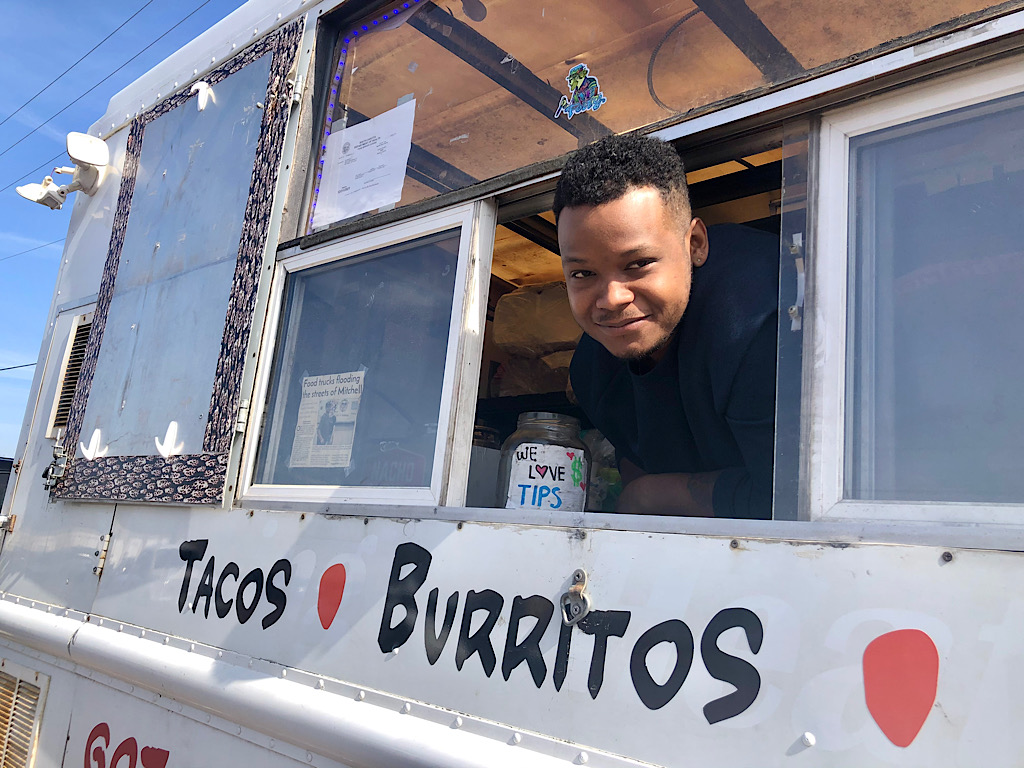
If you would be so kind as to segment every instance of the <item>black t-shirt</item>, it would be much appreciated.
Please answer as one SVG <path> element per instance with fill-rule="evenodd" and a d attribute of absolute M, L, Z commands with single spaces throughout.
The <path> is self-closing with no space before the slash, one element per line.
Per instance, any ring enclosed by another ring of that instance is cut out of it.
<path fill-rule="evenodd" d="M 586 414 L 615 447 L 619 458 L 627 458 L 647 473 L 684 473 L 722 470 L 713 490 L 713 506 L 716 517 L 769 518 L 771 512 L 775 403 L 775 371 L 778 313 L 778 237 L 736 224 L 709 227 L 709 257 L 703 266 L 694 269 L 690 299 L 667 353 L 651 371 L 639 375 L 635 366 L 612 356 L 601 344 L 584 334 L 578 345 L 570 368 L 573 389 Z"/>

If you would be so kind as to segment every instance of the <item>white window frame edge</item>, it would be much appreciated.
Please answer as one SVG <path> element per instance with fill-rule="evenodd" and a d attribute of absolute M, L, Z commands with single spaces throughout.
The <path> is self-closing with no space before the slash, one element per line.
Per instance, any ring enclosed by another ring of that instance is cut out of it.
<path fill-rule="evenodd" d="M 843 499 L 846 416 L 846 347 L 848 324 L 849 139 L 883 129 L 1024 92 L 1024 58 L 1019 57 L 963 71 L 822 114 L 818 155 L 818 209 L 812 266 L 816 288 L 813 312 L 814 322 L 806 365 L 811 365 L 811 421 L 809 455 L 814 465 L 808 475 L 809 516 L 813 520 L 892 520 L 947 523 L 984 521 L 995 524 L 1020 524 L 1022 505 L 946 502 L 851 501 Z"/>
<path fill-rule="evenodd" d="M 474 201 L 333 241 L 323 246 L 287 256 L 277 263 L 259 358 L 261 365 L 256 377 L 252 415 L 248 423 L 243 458 L 244 472 L 240 504 L 280 501 L 315 502 L 325 504 L 439 505 L 446 494 L 454 502 L 464 497 L 468 476 L 468 447 L 464 448 L 467 461 L 461 465 L 453 463 L 463 452 L 458 433 L 473 431 L 457 428 L 474 415 L 456 402 L 469 397 L 471 388 L 475 409 L 476 381 L 467 381 L 467 372 L 479 371 L 479 359 L 473 364 L 474 344 L 482 346 L 482 332 L 475 343 L 467 329 L 481 328 L 486 305 L 480 292 L 488 286 L 479 276 L 484 268 L 489 275 L 491 254 L 487 243 L 493 242 L 496 210 L 493 200 Z M 254 484 L 260 430 L 273 367 L 285 293 L 286 277 L 291 273 L 350 258 L 450 229 L 461 230 L 438 424 L 438 432 L 429 487 L 354 487 L 311 485 Z M 467 476 L 463 478 L 450 478 L 450 471 L 461 466 Z M 481 319 L 467 317 L 467 309 L 474 311 Z"/>

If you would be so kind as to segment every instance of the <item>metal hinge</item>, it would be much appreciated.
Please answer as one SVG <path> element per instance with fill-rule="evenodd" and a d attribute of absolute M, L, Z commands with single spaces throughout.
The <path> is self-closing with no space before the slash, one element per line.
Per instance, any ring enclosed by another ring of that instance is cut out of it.
<path fill-rule="evenodd" d="M 243 432 L 245 431 L 249 415 L 250 405 L 249 399 L 242 399 L 239 404 L 235 427 L 236 432 Z"/>
<path fill-rule="evenodd" d="M 53 446 L 53 460 L 42 473 L 44 481 L 44 487 L 48 489 L 53 488 L 57 483 L 58 479 L 64 476 L 68 461 L 68 457 L 64 447 L 58 443 Z"/>
<path fill-rule="evenodd" d="M 101 575 L 104 567 L 111 537 L 111 534 L 105 534 L 100 536 L 100 543 L 99 548 L 93 553 L 97 558 L 97 563 L 93 569 L 93 573 L 98 576 Z"/>
<path fill-rule="evenodd" d="M 292 88 L 291 99 L 293 104 L 300 104 L 303 96 L 304 80 L 304 75 L 298 75 L 287 81 Z"/>

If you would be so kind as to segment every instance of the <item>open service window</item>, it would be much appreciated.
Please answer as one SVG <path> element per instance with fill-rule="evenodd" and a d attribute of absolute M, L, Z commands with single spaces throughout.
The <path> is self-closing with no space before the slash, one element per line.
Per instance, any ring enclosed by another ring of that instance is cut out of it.
<path fill-rule="evenodd" d="M 809 509 L 811 517 L 1020 523 L 1024 492 L 1024 403 L 1019 393 L 1024 368 L 1024 186 L 1024 62 L 1020 58 L 978 68 L 859 103 L 824 116 L 820 144 L 820 214 L 815 264 L 814 380 L 810 430 Z"/>
<path fill-rule="evenodd" d="M 285 254 L 279 263 L 271 301 L 273 311 L 261 359 L 270 361 L 258 383 L 258 433 L 249 441 L 245 501 L 256 500 L 459 505 L 464 504 L 485 310 L 483 279 L 489 274 L 494 233 L 494 203 L 482 200 L 365 233 L 309 251 Z"/>
<path fill-rule="evenodd" d="M 588 515 L 616 512 L 623 487 L 616 447 L 600 430 L 579 402 L 568 371 L 582 332 L 571 313 L 561 260 L 550 187 L 540 184 L 531 190 L 515 190 L 502 197 L 492 260 L 466 505 L 470 507 L 504 507 L 519 520 L 556 524 L 579 520 L 564 490 L 573 477 L 574 444 L 585 446 L 586 476 L 582 511 Z M 683 149 L 693 213 L 707 223 L 713 255 L 740 237 L 759 250 L 738 252 L 731 267 L 742 280 L 767 250 L 775 274 L 755 273 L 764 280 L 757 291 L 773 304 L 782 301 L 783 310 L 769 319 L 779 362 L 777 387 L 775 365 L 765 365 L 756 372 L 760 385 L 778 393 L 774 518 L 796 518 L 798 423 L 801 375 L 803 238 L 806 208 L 807 121 L 791 125 L 774 125 L 752 134 Z M 528 440 L 520 428 L 559 431 L 559 440 L 574 440 L 565 454 L 556 454 L 559 465 L 527 467 L 515 483 L 510 481 L 511 447 Z M 549 473 L 560 480 L 545 483 Z M 703 280 L 706 273 L 696 272 L 695 280 Z"/>

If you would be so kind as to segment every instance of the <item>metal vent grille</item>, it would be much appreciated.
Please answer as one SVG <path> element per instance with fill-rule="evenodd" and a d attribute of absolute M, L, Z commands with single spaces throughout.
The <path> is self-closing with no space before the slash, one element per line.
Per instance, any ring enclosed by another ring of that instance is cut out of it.
<path fill-rule="evenodd" d="M 52 426 L 54 429 L 66 427 L 83 362 L 92 322 L 79 323 L 76 328 L 62 382 L 58 401 Z"/>
<path fill-rule="evenodd" d="M 0 736 L 2 736 L 2 750 L 0 750 L 0 767 L 5 768 L 29 768 L 33 751 L 37 708 L 40 700 L 40 688 L 25 681 L 0 671 Z"/>

